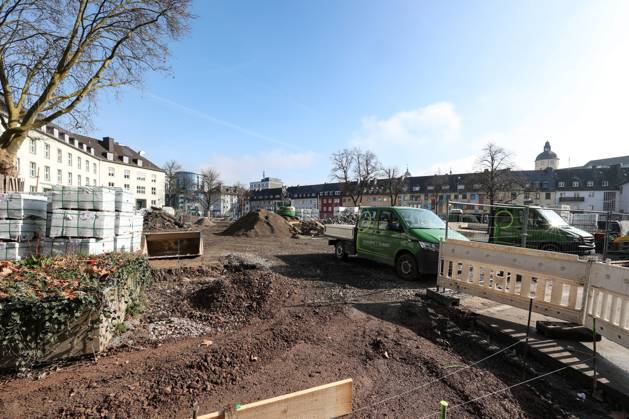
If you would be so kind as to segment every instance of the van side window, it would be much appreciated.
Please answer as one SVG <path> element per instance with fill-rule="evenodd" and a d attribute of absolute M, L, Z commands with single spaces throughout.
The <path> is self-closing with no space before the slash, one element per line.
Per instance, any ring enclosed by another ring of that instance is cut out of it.
<path fill-rule="evenodd" d="M 380 213 L 378 228 L 381 230 L 388 230 L 390 225 L 399 225 L 399 218 L 396 213 L 390 210 L 382 210 Z"/>
<path fill-rule="evenodd" d="M 375 221 L 377 211 L 374 209 L 364 209 L 361 213 L 359 227 L 364 228 L 369 228 L 371 225 L 371 221 Z"/>

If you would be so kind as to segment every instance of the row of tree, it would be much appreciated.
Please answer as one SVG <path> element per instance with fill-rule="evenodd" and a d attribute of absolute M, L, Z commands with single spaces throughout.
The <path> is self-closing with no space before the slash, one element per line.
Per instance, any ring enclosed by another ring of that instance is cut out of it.
<path fill-rule="evenodd" d="M 340 183 L 344 194 L 350 197 L 354 206 L 358 206 L 363 196 L 372 191 L 376 179 L 382 179 L 379 184 L 389 196 L 391 205 L 396 205 L 401 194 L 408 190 L 408 183 L 407 172 L 402 173 L 400 169 L 394 166 L 384 167 L 373 152 L 361 150 L 360 148 L 346 148 L 331 154 L 331 179 Z M 505 149 L 490 142 L 482 150 L 477 160 L 476 166 L 476 172 L 473 177 L 473 182 L 478 185 L 480 190 L 486 194 L 488 203 L 492 206 L 496 201 L 499 193 L 521 190 L 524 186 L 525 180 L 512 171 L 514 167 L 511 153 Z"/>

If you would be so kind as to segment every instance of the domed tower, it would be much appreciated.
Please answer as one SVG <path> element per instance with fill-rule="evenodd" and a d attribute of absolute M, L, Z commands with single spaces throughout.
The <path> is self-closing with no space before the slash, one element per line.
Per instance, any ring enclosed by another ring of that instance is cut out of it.
<path fill-rule="evenodd" d="M 543 152 L 538 155 L 535 160 L 535 170 L 543 170 L 547 168 L 558 169 L 559 165 L 559 158 L 555 152 L 551 151 L 551 147 L 549 141 L 546 141 L 544 147 Z"/>

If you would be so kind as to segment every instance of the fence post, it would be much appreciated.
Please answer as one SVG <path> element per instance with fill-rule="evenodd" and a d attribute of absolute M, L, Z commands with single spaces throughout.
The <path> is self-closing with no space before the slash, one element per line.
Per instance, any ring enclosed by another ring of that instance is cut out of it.
<path fill-rule="evenodd" d="M 445 240 L 449 239 L 448 238 L 449 220 L 449 209 L 450 211 L 449 195 L 448 198 L 446 200 L 446 221 Z"/>
<path fill-rule="evenodd" d="M 442 419 L 446 419 L 446 415 L 448 404 L 448 402 L 444 400 L 441 400 L 440 403 L 440 409 L 439 418 Z"/>
<path fill-rule="evenodd" d="M 523 215 L 523 224 L 522 231 L 521 246 L 524 248 L 528 247 L 527 246 L 528 225 L 529 213 L 529 207 L 525 205 Z"/>
<path fill-rule="evenodd" d="M 607 212 L 606 220 L 606 224 L 604 240 L 603 249 L 603 261 L 604 263 L 607 259 L 608 254 L 609 238 L 610 221 L 611 215 L 611 211 Z"/>
<path fill-rule="evenodd" d="M 592 322 L 593 344 L 593 357 L 592 361 L 593 367 L 593 379 L 592 392 L 593 396 L 595 395 L 597 388 L 597 346 L 596 322 L 596 318 L 594 317 L 595 313 L 592 313 Z"/>

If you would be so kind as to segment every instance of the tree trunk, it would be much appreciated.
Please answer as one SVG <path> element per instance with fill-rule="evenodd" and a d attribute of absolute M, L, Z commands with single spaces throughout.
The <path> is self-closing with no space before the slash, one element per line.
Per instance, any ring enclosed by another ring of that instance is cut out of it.
<path fill-rule="evenodd" d="M 0 139 L 2 146 L 0 146 L 0 174 L 16 177 L 18 176 L 17 159 L 17 153 L 20 147 L 26 138 L 26 135 L 19 135 L 8 136 L 11 138 L 5 139 L 1 138 L 5 134 L 4 132 Z"/>

